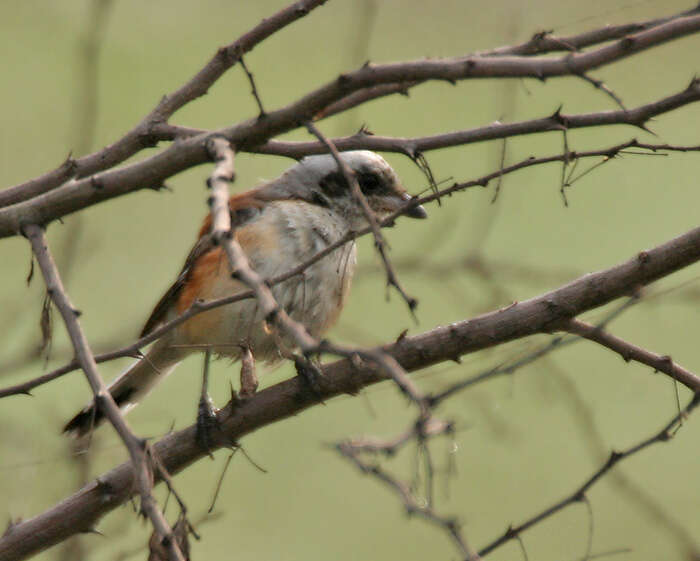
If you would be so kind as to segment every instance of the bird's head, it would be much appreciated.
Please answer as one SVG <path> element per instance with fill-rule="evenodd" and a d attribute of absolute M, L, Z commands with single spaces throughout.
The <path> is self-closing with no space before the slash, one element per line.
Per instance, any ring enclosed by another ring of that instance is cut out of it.
<path fill-rule="evenodd" d="M 363 213 L 335 159 L 329 154 L 306 157 L 284 174 L 280 179 L 299 197 L 310 202 L 324 206 L 344 216 L 354 229 L 366 225 Z M 341 152 L 340 156 L 354 175 L 370 207 L 380 220 L 407 205 L 411 198 L 402 185 L 395 171 L 382 157 L 372 151 L 355 151 Z M 426 218 L 427 214 L 423 206 L 413 206 L 403 214 L 413 218 Z"/>

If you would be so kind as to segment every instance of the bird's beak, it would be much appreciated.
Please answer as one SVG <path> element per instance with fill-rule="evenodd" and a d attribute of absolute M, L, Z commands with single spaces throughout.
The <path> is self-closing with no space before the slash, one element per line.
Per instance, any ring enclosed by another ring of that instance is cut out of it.
<path fill-rule="evenodd" d="M 422 205 L 417 205 L 404 212 L 403 215 L 411 218 L 420 219 L 424 219 L 428 217 L 428 215 L 425 209 Z M 403 193 L 402 199 L 406 202 L 412 201 L 413 197 L 407 193 Z"/>

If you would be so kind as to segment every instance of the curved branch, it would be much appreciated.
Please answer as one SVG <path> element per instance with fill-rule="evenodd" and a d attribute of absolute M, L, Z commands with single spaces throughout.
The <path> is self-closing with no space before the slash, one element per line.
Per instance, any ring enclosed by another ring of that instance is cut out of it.
<path fill-rule="evenodd" d="M 511 123 L 495 122 L 489 125 L 472 129 L 412 138 L 391 137 L 359 133 L 354 135 L 330 140 L 340 151 L 364 149 L 386 152 L 393 152 L 411 155 L 422 152 L 486 141 L 536 133 L 621 124 L 645 128 L 645 123 L 654 117 L 700 100 L 700 81 L 694 79 L 684 90 L 656 101 L 627 110 L 604 111 L 584 114 L 566 115 L 558 111 L 547 117 Z M 298 159 L 307 155 L 324 153 L 327 149 L 322 142 L 286 141 L 270 140 L 264 144 L 251 148 L 250 152 L 284 156 Z"/>
<path fill-rule="evenodd" d="M 70 157 L 56 169 L 34 179 L 7 189 L 0 191 L 0 206 L 5 206 L 27 200 L 56 188 L 72 177 L 85 177 L 120 164 L 141 150 L 157 145 L 157 139 L 151 135 L 151 128 L 159 123 L 165 122 L 177 111 L 188 103 L 206 94 L 209 88 L 229 69 L 241 60 L 242 56 L 273 34 L 308 14 L 312 10 L 324 4 L 328 0 L 301 0 L 292 4 L 266 19 L 232 43 L 218 49 L 216 53 L 203 68 L 198 71 L 189 81 L 172 93 L 164 95 L 156 107 L 137 125 L 117 141 L 99 151 L 74 160 Z"/>
<path fill-rule="evenodd" d="M 544 295 L 465 321 L 455 323 L 381 347 L 408 371 L 416 370 L 475 351 L 538 333 L 562 329 L 572 317 L 611 301 L 700 260 L 700 228 L 696 228 L 664 244 L 643 252 L 623 263 L 609 269 L 589 274 Z M 386 379 L 386 374 L 371 364 L 345 359 L 323 366 L 324 375 L 319 381 L 318 394 L 310 394 L 298 378 L 292 378 L 264 390 L 242 404 L 228 406 L 219 414 L 223 433 L 212 445 L 212 449 L 225 446 L 262 427 L 296 414 L 327 399 L 345 393 L 355 393 L 362 388 Z M 127 500 L 133 491 L 133 471 L 129 462 L 113 469 L 46 512 L 28 520 L 10 526 L 0 541 L 0 561 L 18 560 L 43 550 L 86 528 L 94 527 L 100 518 Z M 176 473 L 206 455 L 195 440 L 195 425 L 166 436 L 153 446 L 167 472 Z"/>
<path fill-rule="evenodd" d="M 700 152 L 700 146 L 677 146 L 665 144 L 648 144 L 631 140 L 617 145 L 597 150 L 581 152 L 573 152 L 538 158 L 529 158 L 467 182 L 458 183 L 413 201 L 407 207 L 431 202 L 447 195 L 465 190 L 476 186 L 485 187 L 492 180 L 514 172 L 534 166 L 563 161 L 571 161 L 594 157 L 604 157 L 607 162 L 628 148 L 637 148 L 656 153 L 661 151 L 692 152 Z M 211 300 L 205 302 L 195 301 L 188 310 L 176 318 L 163 324 L 147 335 L 124 347 L 95 356 L 96 363 L 100 363 L 126 357 L 140 358 L 140 349 L 156 340 L 193 316 L 218 307 L 255 297 L 251 289 L 225 297 Z M 288 271 L 265 281 L 270 287 L 301 274 L 313 264 L 344 244 L 370 232 L 370 227 L 356 232 L 350 232 L 337 241 Z M 79 362 L 75 359 L 65 365 L 45 374 L 22 383 L 0 389 L 0 398 L 22 394 L 29 395 L 31 390 L 80 368 Z M 381 221 L 380 226 L 387 227 L 406 209 L 397 212 Z"/>
<path fill-rule="evenodd" d="M 295 129 L 303 122 L 311 120 L 333 104 L 355 92 L 384 84 L 444 80 L 450 81 L 491 77 L 532 77 L 543 79 L 550 77 L 572 75 L 576 76 L 678 38 L 700 31 L 700 15 L 692 15 L 670 21 L 591 51 L 559 57 L 537 58 L 522 56 L 476 57 L 426 60 L 378 65 L 367 64 L 355 72 L 345 74 L 281 109 L 218 131 L 184 140 L 156 155 L 137 163 L 72 182 L 29 200 L 0 210 L 0 238 L 18 234 L 23 224 L 34 223 L 45 224 L 57 218 L 108 199 L 142 188 L 159 189 L 167 178 L 184 170 L 207 161 L 206 142 L 212 134 L 224 136 L 240 151 L 256 146 L 279 134 Z M 694 80 L 690 89 L 700 89 Z M 109 165 L 123 161 L 118 158 Z"/>
<path fill-rule="evenodd" d="M 529 55 L 537 55 L 551 52 L 564 51 L 575 51 L 598 44 L 622 38 L 630 34 L 650 29 L 680 18 L 700 13 L 700 6 L 688 10 L 668 17 L 649 20 L 642 22 L 625 24 L 612 26 L 608 25 L 602 28 L 593 30 L 570 36 L 556 36 L 546 31 L 536 33 L 526 42 L 516 45 L 500 47 L 475 53 L 480 56 Z"/>
<path fill-rule="evenodd" d="M 627 362 L 634 360 L 666 374 L 700 395 L 700 378 L 685 368 L 676 363 L 670 356 L 656 354 L 609 333 L 598 327 L 573 318 L 563 329 L 568 332 L 597 343 L 617 353 Z"/>

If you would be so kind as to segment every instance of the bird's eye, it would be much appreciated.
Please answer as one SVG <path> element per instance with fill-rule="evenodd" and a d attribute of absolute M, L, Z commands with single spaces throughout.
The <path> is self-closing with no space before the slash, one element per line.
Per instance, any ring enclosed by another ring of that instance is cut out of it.
<path fill-rule="evenodd" d="M 360 173 L 358 176 L 358 181 L 362 192 L 366 194 L 377 193 L 375 192 L 379 191 L 382 185 L 380 179 L 375 174 L 371 173 Z"/>

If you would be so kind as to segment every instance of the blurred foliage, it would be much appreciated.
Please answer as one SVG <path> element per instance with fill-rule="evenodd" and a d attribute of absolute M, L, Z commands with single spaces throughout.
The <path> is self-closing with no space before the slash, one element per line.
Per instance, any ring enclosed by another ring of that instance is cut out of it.
<path fill-rule="evenodd" d="M 628 155 L 589 174 L 568 191 L 570 206 L 564 209 L 559 194 L 560 164 L 528 170 L 506 178 L 495 205 L 492 190 L 472 190 L 431 206 L 428 222 L 401 221 L 388 235 L 395 260 L 419 262 L 403 269 L 402 282 L 420 301 L 417 327 L 396 294 L 388 300 L 369 240 L 360 243 L 361 264 L 350 302 L 332 336 L 347 343 L 368 344 L 393 340 L 405 327 L 414 333 L 536 295 L 587 271 L 605 268 L 698 225 L 700 159 L 694 154 L 661 157 Z M 666 378 L 583 341 L 517 373 L 470 389 L 443 407 L 442 416 L 456 419 L 460 430 L 454 443 L 437 441 L 434 455 L 443 471 L 451 453 L 458 477 L 440 473 L 439 511 L 457 515 L 476 548 L 571 491 L 615 449 L 626 447 L 657 430 L 676 410 L 675 386 Z M 193 543 L 193 558 L 278 559 L 455 559 L 448 538 L 419 520 L 407 520 L 396 498 L 375 482 L 366 480 L 324 444 L 356 434 L 393 435 L 408 423 L 411 412 L 392 386 L 386 383 L 357 398 L 340 398 L 244 439 L 245 449 L 268 473 L 259 472 L 239 454 L 228 471 L 213 519 L 200 526 L 202 541 Z M 367 59 L 383 61 L 455 55 L 523 40 L 542 29 L 566 35 L 599 26 L 671 14 L 690 7 L 689 2 L 538 0 L 526 3 L 507 1 L 333 1 L 259 46 L 246 58 L 267 109 L 276 108 Z M 79 238 L 69 243 L 74 217 L 50 227 L 49 236 L 59 254 L 74 252 L 67 288 L 98 351 L 132 341 L 151 307 L 177 273 L 205 210 L 204 166 L 170 179 L 171 192 L 133 194 L 83 212 Z M 53 168 L 80 144 L 81 50 L 91 15 L 89 1 L 44 2 L 8 0 L 0 4 L 0 53 L 5 79 L 0 95 L 0 185 L 8 186 Z M 116 0 L 106 22 L 99 64 L 95 149 L 116 139 L 144 116 L 162 95 L 192 76 L 214 51 L 284 5 L 286 0 L 242 1 Z M 690 541 L 700 548 L 699 419 L 691 418 L 670 443 L 653 447 L 622 465 L 589 493 L 594 520 L 593 553 L 628 548 L 618 560 L 686 559 Z M 486 80 L 422 85 L 407 97 L 390 97 L 320 123 L 327 135 L 350 134 L 364 124 L 377 134 L 422 135 L 550 114 L 560 103 L 568 113 L 615 109 L 610 99 L 581 80 L 566 78 L 540 83 L 534 80 Z M 89 388 L 78 372 L 36 390 L 33 398 L 15 396 L 0 403 L 0 514 L 27 519 L 78 488 L 78 474 L 86 470 L 59 433 L 62 423 L 88 398 Z M 58 325 L 50 360 L 16 361 L 37 343 L 43 287 L 40 278 L 25 286 L 30 254 L 24 239 L 3 240 L 1 381 L 2 386 L 32 377 L 70 357 L 62 326 Z M 700 314 L 697 265 L 666 279 L 648 292 L 672 291 L 640 303 L 612 325 L 613 332 L 700 371 L 697 337 Z M 596 72 L 631 107 L 680 90 L 698 70 L 698 36 L 677 41 Z M 140 434 L 154 437 L 194 421 L 201 359 L 193 356 L 128 418 Z M 243 71 L 236 66 L 207 95 L 176 114 L 171 122 L 198 127 L 220 127 L 257 114 Z M 146 544 L 149 532 L 127 505 L 105 518 L 98 528 L 106 537 L 83 536 L 78 550 L 61 545 L 38 557 L 116 560 Z M 589 526 L 585 506 L 574 506 L 522 536 L 531 560 L 578 559 L 585 553 Z M 648 141 L 697 144 L 700 112 L 692 105 L 653 121 L 656 137 L 623 127 L 570 132 L 571 150 L 605 146 L 637 136 Z M 498 168 L 502 143 L 492 142 L 427 154 L 438 180 L 466 180 Z M 463 364 L 441 365 L 420 374 L 421 385 L 436 389 L 532 348 L 542 337 L 465 357 Z M 218 453 L 214 461 L 202 461 L 175 479 L 196 521 L 205 514 L 226 453 Z M 289 160 L 243 154 L 237 158 L 237 190 L 280 174 Z M 561 134 L 550 133 L 508 141 L 508 161 L 562 150 Z M 97 434 L 88 471 L 94 476 L 126 457 L 110 428 Z M 388 155 L 411 192 L 426 189 L 424 176 L 405 158 Z M 237 369 L 222 361 L 215 364 L 214 398 L 222 404 Z M 409 451 L 388 465 L 410 478 L 414 459 Z M 490 560 L 520 559 L 517 543 L 492 553 Z M 293 375 L 286 365 L 264 376 L 263 386 Z M 128 360 L 100 366 L 106 379 L 116 375 Z M 482 272 L 462 266 L 467 257 L 483 259 Z M 305 130 L 286 137 L 308 139 Z"/>

